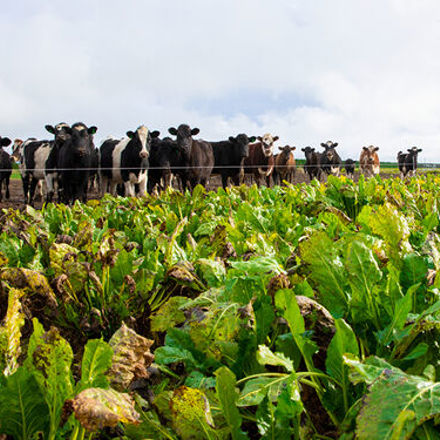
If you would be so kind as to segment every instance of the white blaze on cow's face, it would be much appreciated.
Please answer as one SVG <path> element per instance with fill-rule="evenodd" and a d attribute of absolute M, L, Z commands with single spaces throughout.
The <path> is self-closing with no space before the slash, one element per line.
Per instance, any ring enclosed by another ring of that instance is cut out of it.
<path fill-rule="evenodd" d="M 142 125 L 136 131 L 138 137 L 141 144 L 141 150 L 139 154 L 139 156 L 143 159 L 148 158 L 149 154 L 147 147 L 148 134 L 149 134 L 148 128 Z"/>
<path fill-rule="evenodd" d="M 271 134 L 266 133 L 261 139 L 262 146 L 263 148 L 263 152 L 266 157 L 270 157 L 273 153 L 273 142 L 279 138 L 277 137 L 274 138 Z"/>

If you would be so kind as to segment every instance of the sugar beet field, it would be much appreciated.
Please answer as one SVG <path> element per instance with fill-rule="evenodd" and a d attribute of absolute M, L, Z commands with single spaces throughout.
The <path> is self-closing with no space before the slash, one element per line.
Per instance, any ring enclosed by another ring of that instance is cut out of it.
<path fill-rule="evenodd" d="M 346 179 L 329 176 L 326 183 L 313 182 L 271 188 L 246 186 L 208 191 L 197 185 L 192 194 L 171 190 L 141 199 L 107 197 L 70 206 L 48 204 L 39 209 L 21 205 L 19 180 L 13 180 L 12 200 L 2 205 L 0 235 L 0 439 L 72 439 L 215 439 L 440 439 L 440 174 L 426 173 L 404 181 L 399 178 Z"/>

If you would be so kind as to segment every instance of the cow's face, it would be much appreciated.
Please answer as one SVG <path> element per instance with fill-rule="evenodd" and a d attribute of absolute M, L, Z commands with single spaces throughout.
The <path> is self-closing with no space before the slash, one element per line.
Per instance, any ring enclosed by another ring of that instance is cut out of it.
<path fill-rule="evenodd" d="M 332 141 L 328 141 L 325 143 L 321 143 L 321 146 L 326 149 L 324 153 L 328 160 L 331 161 L 335 158 L 335 153 L 336 155 L 335 148 L 338 144 L 339 143 L 333 143 Z"/>
<path fill-rule="evenodd" d="M 375 147 L 371 145 L 372 146 L 366 147 L 364 145 L 363 149 L 364 155 L 364 159 L 366 163 L 372 165 L 375 163 L 375 159 L 377 155 L 377 153 L 376 153 L 379 149 L 379 147 Z"/>
<path fill-rule="evenodd" d="M 12 148 L 12 153 L 11 157 L 17 162 L 22 160 L 23 145 L 23 141 L 20 139 L 15 139 Z"/>
<path fill-rule="evenodd" d="M 66 123 L 62 122 L 54 126 L 50 125 L 46 125 L 45 127 L 47 131 L 55 136 L 55 141 L 58 143 L 62 143 L 66 141 L 70 136 L 68 132 L 69 125 Z"/>
<path fill-rule="evenodd" d="M 240 159 L 241 158 L 247 158 L 249 155 L 249 143 L 251 142 L 255 142 L 256 138 L 254 136 L 250 137 L 249 137 L 245 134 L 238 134 L 235 139 L 233 136 L 229 137 L 230 142 L 232 142 L 237 147 Z"/>
<path fill-rule="evenodd" d="M 309 146 L 306 147 L 301 149 L 304 152 L 306 159 L 310 158 L 311 155 L 315 152 L 315 148 L 313 148 Z"/>
<path fill-rule="evenodd" d="M 287 145 L 283 147 L 280 147 L 281 154 L 283 154 L 287 157 L 289 156 L 291 152 L 295 150 L 297 148 L 294 146 L 292 147 L 288 145 Z"/>
<path fill-rule="evenodd" d="M 266 133 L 263 137 L 257 137 L 257 138 L 261 143 L 263 152 L 266 157 L 270 157 L 273 153 L 273 143 L 279 139 L 278 135 L 273 137 L 271 134 Z"/>
<path fill-rule="evenodd" d="M 76 123 L 69 127 L 64 128 L 67 132 L 69 136 L 68 140 L 70 141 L 69 148 L 71 148 L 75 155 L 79 157 L 84 157 L 91 154 L 92 150 L 94 149 L 93 144 L 93 135 L 96 133 L 97 129 L 94 125 L 88 128 L 84 123 Z"/>
<path fill-rule="evenodd" d="M 134 142 L 134 146 L 139 155 L 140 159 L 147 159 L 149 155 L 150 148 L 151 142 L 151 135 L 147 127 L 142 125 L 134 132 L 129 130 L 126 134 Z"/>
<path fill-rule="evenodd" d="M 416 155 L 423 150 L 418 148 L 419 147 L 414 146 L 410 149 L 408 149 L 408 152 L 413 154 Z"/>
<path fill-rule="evenodd" d="M 189 156 L 191 154 L 192 140 L 193 142 L 192 136 L 196 135 L 201 131 L 197 128 L 192 129 L 186 124 L 182 124 L 176 129 L 173 127 L 169 128 L 169 133 L 176 136 L 177 145 L 182 149 L 185 155 Z"/>

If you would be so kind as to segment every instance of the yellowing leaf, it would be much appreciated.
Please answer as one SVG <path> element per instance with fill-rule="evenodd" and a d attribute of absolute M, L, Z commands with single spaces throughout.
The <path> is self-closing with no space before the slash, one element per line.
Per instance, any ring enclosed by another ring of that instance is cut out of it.
<path fill-rule="evenodd" d="M 112 362 L 112 366 L 109 372 L 109 376 L 112 384 L 116 389 L 128 389 L 132 381 L 136 379 L 150 377 L 147 369 L 154 360 L 154 355 L 150 352 L 150 348 L 154 342 L 139 335 L 133 330 L 129 328 L 123 323 L 119 330 L 117 330 L 108 343 L 114 351 Z"/>
<path fill-rule="evenodd" d="M 112 389 L 92 388 L 88 388 L 77 395 L 71 402 L 75 417 L 86 430 L 93 431 L 107 427 L 114 427 L 120 422 L 130 424 L 140 424 L 140 416 L 134 408 L 134 401 L 130 395 L 125 393 L 120 393 Z"/>

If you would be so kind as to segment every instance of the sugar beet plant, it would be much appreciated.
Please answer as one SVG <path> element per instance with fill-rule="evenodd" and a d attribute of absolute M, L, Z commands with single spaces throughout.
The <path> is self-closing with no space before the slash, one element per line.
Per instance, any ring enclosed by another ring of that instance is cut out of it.
<path fill-rule="evenodd" d="M 70 207 L 49 204 L 39 212 L 28 207 L 22 211 L 4 210 L 0 224 L 0 432 L 16 439 L 146 439 L 272 439 L 276 438 L 311 439 L 433 439 L 440 438 L 440 351 L 440 243 L 439 212 L 440 178 L 433 173 L 407 181 L 372 179 L 354 183 L 344 178 L 329 178 L 327 183 L 272 188 L 241 187 L 209 193 L 199 186 L 190 194 L 171 191 L 143 199 L 106 198 Z"/>

